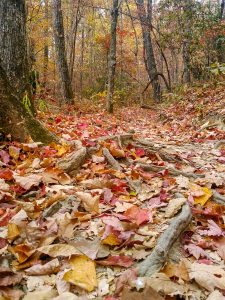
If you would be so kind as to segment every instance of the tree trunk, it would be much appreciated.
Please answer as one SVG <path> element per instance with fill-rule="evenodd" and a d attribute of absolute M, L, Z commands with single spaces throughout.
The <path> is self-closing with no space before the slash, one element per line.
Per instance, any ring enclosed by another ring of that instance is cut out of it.
<path fill-rule="evenodd" d="M 222 0 L 221 3 L 221 11 L 220 18 L 221 20 L 225 20 L 225 0 Z"/>
<path fill-rule="evenodd" d="M 22 142 L 27 142 L 30 136 L 34 141 L 39 141 L 45 144 L 50 143 L 54 141 L 57 142 L 58 140 L 55 136 L 50 133 L 46 128 L 29 113 L 23 105 L 16 95 L 17 95 L 17 91 L 10 84 L 8 80 L 7 75 L 2 66 L 0 60 L 0 104 L 1 102 L 0 111 L 0 132 L 6 136 L 10 135 L 12 140 L 16 140 Z"/>
<path fill-rule="evenodd" d="M 2 61 L 2 66 L 6 73 L 8 80 L 15 90 L 18 96 L 18 100 L 21 102 L 26 92 L 30 97 L 31 93 L 31 87 L 29 81 L 29 73 L 28 50 L 27 44 L 26 23 L 26 13 L 25 0 L 0 0 L 0 57 Z M 34 107 L 32 102 L 30 98 L 32 106 L 31 107 L 31 111 L 34 112 Z"/>
<path fill-rule="evenodd" d="M 192 15 L 192 0 L 185 0 L 183 9 L 184 11 L 184 28 L 183 47 L 183 65 L 184 63 L 183 77 L 184 83 L 190 83 L 191 81 L 190 59 L 191 54 L 190 53 L 190 41 L 191 37 Z"/>
<path fill-rule="evenodd" d="M 108 82 L 107 103 L 107 110 L 109 113 L 113 113 L 113 98 L 115 81 L 116 61 L 116 50 L 117 34 L 116 29 L 117 31 L 118 11 L 118 0 L 113 0 L 113 7 L 111 13 L 111 33 L 110 48 L 109 52 L 108 71 Z"/>
<path fill-rule="evenodd" d="M 63 99 L 70 105 L 73 101 L 73 94 L 71 80 L 69 73 L 68 65 L 67 63 L 65 45 L 65 39 L 63 21 L 61 2 L 61 0 L 53 0 L 53 19 L 54 35 L 56 52 L 57 64 L 58 67 L 61 84 L 62 92 Z"/>
<path fill-rule="evenodd" d="M 80 0 L 78 0 L 76 10 L 76 14 L 75 21 L 73 18 L 71 22 L 70 37 L 69 62 L 69 72 L 71 80 L 73 79 L 74 66 L 75 60 L 76 43 L 78 28 L 78 26 L 81 19 L 80 10 Z M 71 8 L 71 10 L 72 8 L 74 13 L 74 9 L 72 6 Z"/>
<path fill-rule="evenodd" d="M 48 63 L 49 59 L 49 49 L 48 42 L 49 24 L 49 5 L 48 0 L 45 0 L 45 12 L 44 14 L 46 23 L 46 27 L 44 31 L 45 35 L 44 47 L 44 51 L 43 68 L 43 85 L 45 88 L 47 81 Z"/>
<path fill-rule="evenodd" d="M 152 40 L 150 32 L 151 28 L 152 16 L 152 0 L 147 0 L 147 13 L 144 4 L 144 0 L 136 0 L 136 4 L 139 18 L 141 23 L 143 39 L 144 55 L 144 59 L 146 62 L 146 70 L 148 74 L 149 78 L 152 83 L 153 89 L 153 96 L 154 100 L 158 102 L 159 101 L 161 100 L 161 88 L 160 84 L 159 79 L 154 53 Z"/>

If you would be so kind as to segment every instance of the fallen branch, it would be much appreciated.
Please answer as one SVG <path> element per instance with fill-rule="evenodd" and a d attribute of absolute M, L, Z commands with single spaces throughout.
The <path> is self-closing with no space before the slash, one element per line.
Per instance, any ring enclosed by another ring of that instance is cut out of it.
<path fill-rule="evenodd" d="M 157 272 L 159 272 L 165 263 L 167 259 L 169 252 L 171 248 L 175 242 L 180 236 L 183 231 L 187 228 L 191 221 L 192 217 L 191 210 L 187 202 L 182 206 L 182 210 L 180 214 L 172 220 L 168 228 L 164 232 L 159 239 L 157 244 L 154 249 L 148 257 L 142 262 L 138 264 L 137 268 L 139 276 L 150 276 Z"/>
<path fill-rule="evenodd" d="M 107 148 L 103 148 L 103 154 L 106 158 L 108 162 L 113 168 L 114 169 L 120 171 L 121 169 L 120 165 L 111 154 Z"/>
<path fill-rule="evenodd" d="M 206 176 L 202 174 L 186 173 L 182 171 L 178 170 L 174 168 L 169 167 L 165 167 L 152 165 L 147 164 L 139 163 L 140 167 L 144 170 L 146 171 L 159 172 L 166 170 L 167 170 L 169 174 L 176 176 L 180 176 L 181 175 L 185 177 L 192 178 L 203 178 Z"/>

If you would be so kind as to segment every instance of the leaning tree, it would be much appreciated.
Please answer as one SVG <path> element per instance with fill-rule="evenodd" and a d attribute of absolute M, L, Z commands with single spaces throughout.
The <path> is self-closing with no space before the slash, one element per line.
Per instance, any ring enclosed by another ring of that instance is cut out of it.
<path fill-rule="evenodd" d="M 30 110 L 23 105 L 22 101 L 24 93 L 29 91 L 29 69 L 27 49 L 26 24 L 26 17 L 25 0 L 1 0 L 0 3 L 0 83 L 0 133 L 7 135 L 11 135 L 12 139 L 23 142 L 27 141 L 29 136 L 36 141 L 40 141 L 44 143 L 48 143 L 58 139 L 53 135 L 37 120 L 33 116 Z"/>

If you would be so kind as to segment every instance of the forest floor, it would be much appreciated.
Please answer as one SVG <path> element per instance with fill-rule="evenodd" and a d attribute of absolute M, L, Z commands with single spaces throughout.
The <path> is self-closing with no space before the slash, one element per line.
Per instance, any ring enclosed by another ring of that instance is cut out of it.
<path fill-rule="evenodd" d="M 38 114 L 49 129 L 62 138 L 62 143 L 45 146 L 35 143 L 22 144 L 15 142 L 3 142 L 0 147 L 0 291 L 3 299 L 103 299 L 107 300 L 146 299 L 198 299 L 218 300 L 224 299 L 225 283 L 225 132 L 223 119 L 225 99 L 225 89 L 221 85 L 213 89 L 209 87 L 190 89 L 180 98 L 167 105 L 161 105 L 154 109 L 142 109 L 136 106 L 116 110 L 114 116 L 101 111 L 101 106 L 79 109 L 79 111 L 67 108 L 67 114 L 47 112 Z"/>

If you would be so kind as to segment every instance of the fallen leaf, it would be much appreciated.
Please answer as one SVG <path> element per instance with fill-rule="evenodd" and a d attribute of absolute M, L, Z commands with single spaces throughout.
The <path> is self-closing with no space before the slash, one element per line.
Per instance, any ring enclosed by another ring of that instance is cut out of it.
<path fill-rule="evenodd" d="M 49 255 L 51 257 L 57 257 L 59 256 L 68 257 L 72 255 L 80 255 L 81 253 L 80 251 L 73 246 L 72 245 L 64 244 L 52 244 L 54 245 L 49 245 L 38 248 L 37 251 L 38 251 L 45 254 Z"/>
<path fill-rule="evenodd" d="M 75 257 L 71 258 L 69 262 L 73 269 L 69 271 L 64 274 L 63 279 L 68 282 L 86 290 L 89 292 L 93 291 L 97 286 L 97 282 L 95 266 L 95 262 L 89 259 L 88 257 L 84 256 L 77 256 L 79 257 Z"/>
<path fill-rule="evenodd" d="M 99 195 L 93 196 L 89 193 L 81 192 L 76 192 L 75 194 L 79 199 L 82 203 L 86 211 L 90 212 L 94 212 L 99 213 L 99 201 L 100 197 Z"/>
<path fill-rule="evenodd" d="M 124 214 L 129 220 L 137 224 L 138 226 L 149 221 L 149 211 L 146 209 L 142 209 L 139 207 L 135 205 L 131 206 L 133 207 L 128 208 Z"/>
<path fill-rule="evenodd" d="M 201 204 L 199 205 L 204 206 L 206 203 L 212 196 L 213 195 L 212 190 L 206 187 L 202 187 L 197 185 L 193 183 L 190 183 L 189 186 L 191 193 L 194 198 L 194 203 L 197 204 Z"/>
<path fill-rule="evenodd" d="M 13 240 L 14 239 L 20 235 L 20 231 L 17 225 L 13 223 L 9 223 L 8 226 L 8 232 L 7 237 L 9 240 Z"/>
<path fill-rule="evenodd" d="M 148 286 L 143 290 L 139 292 L 130 290 L 129 288 L 124 288 L 120 298 L 122 300 L 159 300 L 163 300 L 164 298 L 159 295 L 152 287 Z"/>
<path fill-rule="evenodd" d="M 201 257 L 208 257 L 208 255 L 206 251 L 205 251 L 200 247 L 194 244 L 188 244 L 190 245 L 185 245 L 184 248 L 186 250 L 197 259 L 199 259 Z"/>
<path fill-rule="evenodd" d="M 114 256 L 110 256 L 106 259 L 105 260 L 101 260 L 97 261 L 98 264 L 106 266 L 119 266 L 128 268 L 133 265 L 134 262 L 132 258 L 128 256 L 122 255 L 116 255 Z"/>
<path fill-rule="evenodd" d="M 33 266 L 25 270 L 26 274 L 31 275 L 46 275 L 53 274 L 58 272 L 60 267 L 60 264 L 58 259 L 53 259 L 53 260 L 43 265 L 39 264 Z"/>
<path fill-rule="evenodd" d="M 212 220 L 208 220 L 208 228 L 210 229 L 206 230 L 198 230 L 199 234 L 209 236 L 223 236 L 224 234 L 221 228 Z"/>
<path fill-rule="evenodd" d="M 181 260 L 179 264 L 177 264 L 170 262 L 166 265 L 162 271 L 164 273 L 170 278 L 172 277 L 176 277 L 182 279 L 186 281 L 189 281 L 189 276 L 186 265 L 184 265 L 186 264 L 182 261 Z"/>
<path fill-rule="evenodd" d="M 222 293 L 221 293 L 217 290 L 216 290 L 211 293 L 210 294 L 206 300 L 224 300 L 225 298 Z"/>
<path fill-rule="evenodd" d="M 194 279 L 199 285 L 211 292 L 216 288 L 223 290 L 225 289 L 225 272 L 224 267 L 215 265 L 208 265 L 196 263 L 193 263 L 190 267 L 189 273 L 190 279 Z"/>
<path fill-rule="evenodd" d="M 170 201 L 167 207 L 166 208 L 165 215 L 167 218 L 171 218 L 172 217 L 181 209 L 183 205 L 186 201 L 186 199 L 184 198 L 177 198 L 170 200 Z"/>
<path fill-rule="evenodd" d="M 21 282 L 23 275 L 21 274 L 15 274 L 11 269 L 3 267 L 0 267 L 0 287 L 5 287 L 13 285 L 11 286 L 13 286 Z"/>
<path fill-rule="evenodd" d="M 17 184 L 18 184 L 23 188 L 26 190 L 28 190 L 32 187 L 34 186 L 38 186 L 41 182 L 43 177 L 39 175 L 33 174 L 26 176 L 20 176 L 15 173 L 14 174 L 13 176 Z"/>

